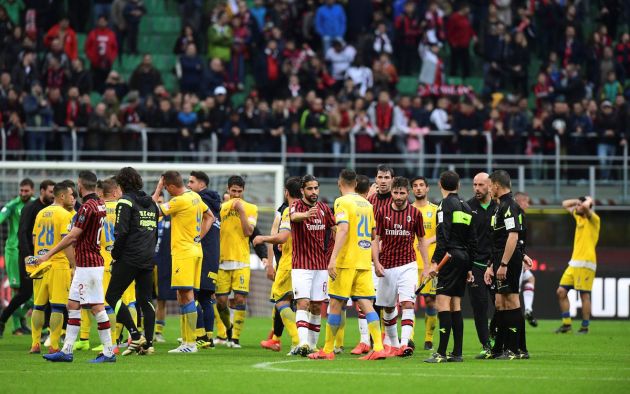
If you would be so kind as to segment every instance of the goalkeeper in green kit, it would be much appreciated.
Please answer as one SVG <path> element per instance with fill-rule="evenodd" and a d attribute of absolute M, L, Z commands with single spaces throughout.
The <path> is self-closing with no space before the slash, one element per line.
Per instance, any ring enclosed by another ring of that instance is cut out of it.
<path fill-rule="evenodd" d="M 18 228 L 22 209 L 26 203 L 34 199 L 33 195 L 34 191 L 34 184 L 31 179 L 25 178 L 19 184 L 19 196 L 6 203 L 0 211 L 0 223 L 8 222 L 8 234 L 5 246 L 4 253 L 5 266 L 11 289 L 13 293 L 20 287 L 20 274 L 18 256 Z M 13 316 L 14 334 L 30 334 L 30 330 L 26 324 L 25 316 L 30 306 L 25 303 Z"/>

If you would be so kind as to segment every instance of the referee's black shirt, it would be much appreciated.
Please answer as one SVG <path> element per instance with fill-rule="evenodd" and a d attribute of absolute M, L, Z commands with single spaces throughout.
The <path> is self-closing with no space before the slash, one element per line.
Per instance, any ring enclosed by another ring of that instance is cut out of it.
<path fill-rule="evenodd" d="M 519 240 L 516 250 L 523 251 L 524 246 L 522 241 L 524 236 L 523 225 L 524 216 L 520 207 L 515 201 L 511 192 L 501 196 L 492 219 L 492 238 L 493 254 L 496 259 L 501 259 L 505 248 L 509 233 L 513 232 L 517 232 L 519 236 Z M 499 261 L 494 261 L 494 263 L 502 263 Z"/>
<path fill-rule="evenodd" d="M 496 203 L 491 199 L 489 205 L 484 208 L 478 199 L 474 198 L 467 201 L 472 211 L 472 224 L 475 230 L 477 244 L 475 255 L 471 256 L 473 264 L 478 264 L 482 265 L 484 269 L 488 262 L 490 261 L 492 253 L 492 241 L 491 237 L 492 233 L 491 221 L 496 209 Z"/>
<path fill-rule="evenodd" d="M 468 204 L 459 197 L 457 193 L 450 193 L 447 197 L 443 199 L 438 207 L 437 214 L 436 243 L 437 245 L 432 260 L 439 263 L 447 251 L 452 254 L 455 251 L 466 253 L 468 259 L 476 254 L 476 238 L 472 224 L 472 210 Z"/>

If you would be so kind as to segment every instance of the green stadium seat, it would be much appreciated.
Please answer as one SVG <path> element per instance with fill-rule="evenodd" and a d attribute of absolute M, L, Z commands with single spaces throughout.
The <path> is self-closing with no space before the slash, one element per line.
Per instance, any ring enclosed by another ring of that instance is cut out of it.
<path fill-rule="evenodd" d="M 399 80 L 397 84 L 397 89 L 400 94 L 409 95 L 414 95 L 417 93 L 418 85 L 418 81 L 416 76 L 400 76 Z"/>

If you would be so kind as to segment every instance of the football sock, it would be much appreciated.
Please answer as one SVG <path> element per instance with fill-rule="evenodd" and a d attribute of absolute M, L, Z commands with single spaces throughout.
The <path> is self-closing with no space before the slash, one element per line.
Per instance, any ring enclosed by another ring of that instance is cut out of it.
<path fill-rule="evenodd" d="M 66 330 L 66 337 L 61 351 L 67 354 L 73 354 L 73 346 L 79 334 L 81 321 L 81 310 L 68 310 L 68 320 Z"/>
<path fill-rule="evenodd" d="M 523 285 L 523 290 L 522 295 L 523 293 L 524 306 L 525 312 L 532 312 L 533 310 L 534 291 L 534 287 L 531 283 L 527 283 Z"/>
<path fill-rule="evenodd" d="M 335 340 L 335 346 L 336 348 L 340 348 L 344 346 L 345 336 L 345 329 L 347 317 L 346 310 L 345 306 L 342 310 L 341 317 L 341 322 L 336 335 Z"/>
<path fill-rule="evenodd" d="M 358 317 L 358 323 L 360 335 L 360 342 L 370 345 L 370 336 L 368 328 L 368 325 L 365 314 L 359 312 Z"/>
<path fill-rule="evenodd" d="M 565 325 L 571 325 L 572 321 L 571 322 L 570 312 L 566 311 L 568 312 L 562 312 L 562 324 Z"/>
<path fill-rule="evenodd" d="M 243 329 L 246 315 L 246 305 L 244 304 L 242 305 L 235 305 L 234 311 L 233 334 L 233 338 L 239 340 Z"/>
<path fill-rule="evenodd" d="M 329 314 L 327 319 L 326 328 L 325 345 L 323 350 L 325 353 L 329 353 L 333 352 L 335 339 L 338 329 L 341 323 L 341 316 L 338 314 Z"/>
<path fill-rule="evenodd" d="M 582 320 L 582 322 L 581 327 L 586 328 L 588 328 L 590 323 L 590 321 L 588 320 Z"/>
<path fill-rule="evenodd" d="M 460 311 L 451 312 L 452 331 L 453 333 L 454 344 L 452 353 L 457 356 L 461 356 L 462 354 L 463 340 L 464 328 L 462 312 Z"/>
<path fill-rule="evenodd" d="M 514 353 L 518 353 L 519 347 L 519 336 L 520 324 L 519 324 L 522 313 L 520 307 L 515 309 L 504 311 L 504 321 L 506 333 L 506 344 L 508 349 Z"/>
<path fill-rule="evenodd" d="M 156 334 L 162 334 L 164 329 L 164 327 L 166 324 L 167 323 L 163 320 L 156 320 L 156 326 L 155 330 Z"/>
<path fill-rule="evenodd" d="M 383 350 L 383 343 L 381 333 L 380 321 L 379 317 L 377 313 L 373 311 L 367 314 L 366 315 L 366 320 L 368 324 L 368 329 L 373 342 L 373 351 L 379 351 Z"/>
<path fill-rule="evenodd" d="M 425 342 L 433 342 L 434 336 L 434 332 L 436 327 L 437 319 L 437 310 L 434 308 L 426 308 L 425 315 Z"/>
<path fill-rule="evenodd" d="M 415 318 L 415 314 L 413 309 L 403 309 L 401 319 L 401 346 L 406 346 L 411 338 L 414 331 Z"/>
<path fill-rule="evenodd" d="M 31 326 L 32 346 L 36 346 L 40 343 L 45 317 L 44 307 L 35 305 L 33 309 L 31 317 Z"/>
<path fill-rule="evenodd" d="M 385 329 L 386 336 L 389 340 L 390 346 L 397 348 L 400 347 L 398 336 L 397 327 L 397 318 L 398 313 L 395 308 L 393 312 L 388 312 L 383 308 L 383 321 Z"/>
<path fill-rule="evenodd" d="M 283 333 L 285 326 L 284 319 L 276 308 L 274 308 L 273 317 L 273 332 L 274 340 L 279 340 Z M 295 312 L 291 311 L 293 312 L 293 323 L 295 326 Z M 297 326 L 296 329 L 296 336 L 297 334 Z M 290 305 L 288 305 L 290 310 Z"/>
<path fill-rule="evenodd" d="M 116 317 L 116 333 L 113 338 L 119 338 L 122 328 L 119 330 L 117 326 L 120 324 L 124 326 L 128 330 L 132 340 L 137 340 L 140 338 L 140 334 L 133 319 L 131 312 L 131 308 L 128 308 L 128 306 L 120 301 L 119 301 L 116 308 L 117 312 Z M 110 322 L 111 327 L 112 322 Z M 132 309 L 135 311 L 135 308 Z"/>
<path fill-rule="evenodd" d="M 64 305 L 51 305 L 50 331 L 50 341 L 52 349 L 59 349 L 59 342 L 61 335 L 64 318 L 63 312 L 65 308 L 66 309 Z"/>
<path fill-rule="evenodd" d="M 199 302 L 195 302 L 197 314 L 197 321 L 196 325 L 195 334 L 196 338 L 205 336 L 205 331 L 203 323 L 203 311 L 200 303 Z"/>
<path fill-rule="evenodd" d="M 81 316 L 80 335 L 79 337 L 81 341 L 85 341 L 89 340 L 90 335 L 91 321 L 91 316 L 92 316 L 90 308 L 81 308 Z M 51 318 L 52 320 L 52 313 Z"/>
<path fill-rule="evenodd" d="M 199 303 L 201 307 L 202 311 L 202 322 L 206 332 L 212 332 L 214 324 L 215 314 L 210 292 L 206 290 L 201 290 L 199 293 Z"/>
<path fill-rule="evenodd" d="M 138 326 L 138 312 L 136 308 L 136 303 L 134 302 L 130 302 L 128 305 L 129 312 L 133 321 L 134 325 Z"/>
<path fill-rule="evenodd" d="M 217 336 L 221 338 L 227 338 L 227 328 L 231 326 L 230 317 L 230 312 L 227 306 L 223 308 L 217 304 L 217 312 L 220 318 L 217 322 Z"/>
<path fill-rule="evenodd" d="M 321 328 L 321 315 L 316 315 L 309 312 L 308 340 L 309 346 L 314 349 L 317 348 L 318 341 Z M 340 324 L 341 327 L 341 321 Z"/>
<path fill-rule="evenodd" d="M 113 349 L 110 330 L 111 326 L 106 312 L 103 310 L 94 315 L 96 320 L 98 328 L 98 332 L 100 340 L 103 345 L 103 355 L 110 358 L 113 354 Z"/>
<path fill-rule="evenodd" d="M 184 319 L 184 329 L 185 335 L 183 338 L 185 343 L 189 345 L 194 344 L 196 338 L 195 335 L 195 331 L 197 323 L 197 312 L 194 300 L 186 304 L 180 306 L 180 312 Z"/>
<path fill-rule="evenodd" d="M 112 343 L 116 343 L 116 325 L 117 325 L 115 312 L 113 308 L 107 305 L 106 304 L 105 309 L 105 310 L 108 316 L 108 318 L 110 322 L 110 330 L 112 338 Z"/>
<path fill-rule="evenodd" d="M 308 326 L 309 322 L 309 312 L 305 310 L 299 310 L 299 308 L 296 312 L 296 323 L 300 345 L 304 345 L 309 343 L 308 338 L 309 340 L 309 330 Z"/>
<path fill-rule="evenodd" d="M 284 326 L 287 330 L 291 338 L 292 346 L 298 346 L 300 341 L 299 342 L 298 330 L 296 324 L 296 313 L 292 310 L 288 304 L 286 304 L 279 307 L 277 307 L 277 311 L 276 315 L 280 316 Z"/>
<path fill-rule="evenodd" d="M 519 313 L 519 349 L 523 352 L 528 352 L 527 348 L 526 337 L 526 325 L 524 315 L 521 313 Z"/>
<path fill-rule="evenodd" d="M 440 339 L 438 348 L 437 353 L 445 357 L 452 327 L 452 311 L 443 311 L 438 313 L 438 317 L 440 329 L 439 328 L 440 335 Z"/>

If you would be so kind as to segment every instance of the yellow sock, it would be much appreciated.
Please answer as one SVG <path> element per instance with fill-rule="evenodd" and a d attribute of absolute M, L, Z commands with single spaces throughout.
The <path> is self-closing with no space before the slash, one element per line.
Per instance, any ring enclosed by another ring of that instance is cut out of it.
<path fill-rule="evenodd" d="M 50 337 L 51 347 L 54 349 L 59 349 L 59 342 L 63 325 L 64 318 L 63 313 L 59 312 L 52 312 L 50 319 Z M 88 338 L 89 336 L 89 330 L 88 332 Z"/>
<path fill-rule="evenodd" d="M 91 321 L 92 315 L 92 314 L 89 309 L 86 309 L 82 308 L 81 311 L 80 337 L 81 340 L 89 340 L 90 336 Z M 52 314 L 51 317 L 52 319 Z"/>
<path fill-rule="evenodd" d="M 330 353 L 334 351 L 334 345 L 336 336 L 341 323 L 341 315 L 335 314 L 329 314 L 327 319 L 326 328 L 325 344 L 323 350 L 326 353 Z"/>
<path fill-rule="evenodd" d="M 562 320 L 562 324 L 565 325 L 570 325 L 572 324 L 572 320 L 568 312 L 565 314 L 563 314 Z M 569 316 L 566 316 L 567 315 Z"/>
<path fill-rule="evenodd" d="M 291 338 L 292 346 L 297 346 L 299 343 L 298 331 L 297 330 L 295 313 L 287 304 L 281 308 L 279 312 L 286 330 L 289 334 Z M 274 335 L 273 338 L 275 340 L 279 340 L 279 338 Z"/>
<path fill-rule="evenodd" d="M 206 334 L 208 338 L 213 338 L 213 331 L 206 331 Z"/>
<path fill-rule="evenodd" d="M 180 337 L 181 337 L 183 342 L 186 342 L 186 331 L 185 329 L 186 325 L 185 316 L 184 314 L 180 314 Z"/>
<path fill-rule="evenodd" d="M 131 315 L 133 321 L 136 326 L 138 326 L 138 318 L 137 311 L 135 307 L 131 306 L 132 307 L 128 307 L 128 309 Z"/>
<path fill-rule="evenodd" d="M 246 314 L 245 305 L 240 306 L 238 305 L 235 307 L 240 309 L 234 309 L 233 338 L 239 340 L 244 325 Z"/>
<path fill-rule="evenodd" d="M 435 315 L 425 315 L 425 341 L 428 342 L 433 342 L 434 337 L 434 333 L 436 326 L 437 320 L 437 316 Z"/>
<path fill-rule="evenodd" d="M 366 315 L 366 319 L 368 323 L 368 329 L 370 333 L 373 343 L 373 351 L 379 351 L 383 350 L 382 336 L 381 335 L 380 320 L 376 312 L 371 312 Z"/>
<path fill-rule="evenodd" d="M 195 331 L 195 339 L 203 336 L 206 335 L 205 330 L 203 327 L 201 328 L 196 328 Z"/>
<path fill-rule="evenodd" d="M 335 345 L 333 345 L 337 348 L 340 348 L 344 346 L 345 336 L 346 314 L 346 310 L 344 309 L 341 314 L 341 323 L 337 331 L 337 333 L 335 337 Z"/>
<path fill-rule="evenodd" d="M 197 313 L 195 308 L 194 312 L 190 312 L 185 314 L 185 321 L 186 325 L 185 326 L 187 334 L 187 342 L 190 344 L 195 344 L 196 340 L 195 334 L 197 322 Z"/>
<path fill-rule="evenodd" d="M 45 319 L 45 311 L 38 309 L 33 309 L 31 317 L 32 344 L 32 346 L 40 345 L 41 336 L 44 323 Z"/>
<path fill-rule="evenodd" d="M 159 334 L 163 333 L 164 325 L 163 323 L 156 323 L 155 329 L 155 333 L 158 334 Z"/>
<path fill-rule="evenodd" d="M 216 304 L 214 305 L 215 311 L 215 316 L 217 316 L 220 318 L 216 319 L 215 319 L 217 327 L 217 337 L 220 338 L 226 338 L 227 334 L 226 331 L 226 327 L 224 323 L 223 322 L 223 316 L 221 316 Z M 226 309 L 227 315 L 227 319 L 229 322 L 229 310 Z"/>

